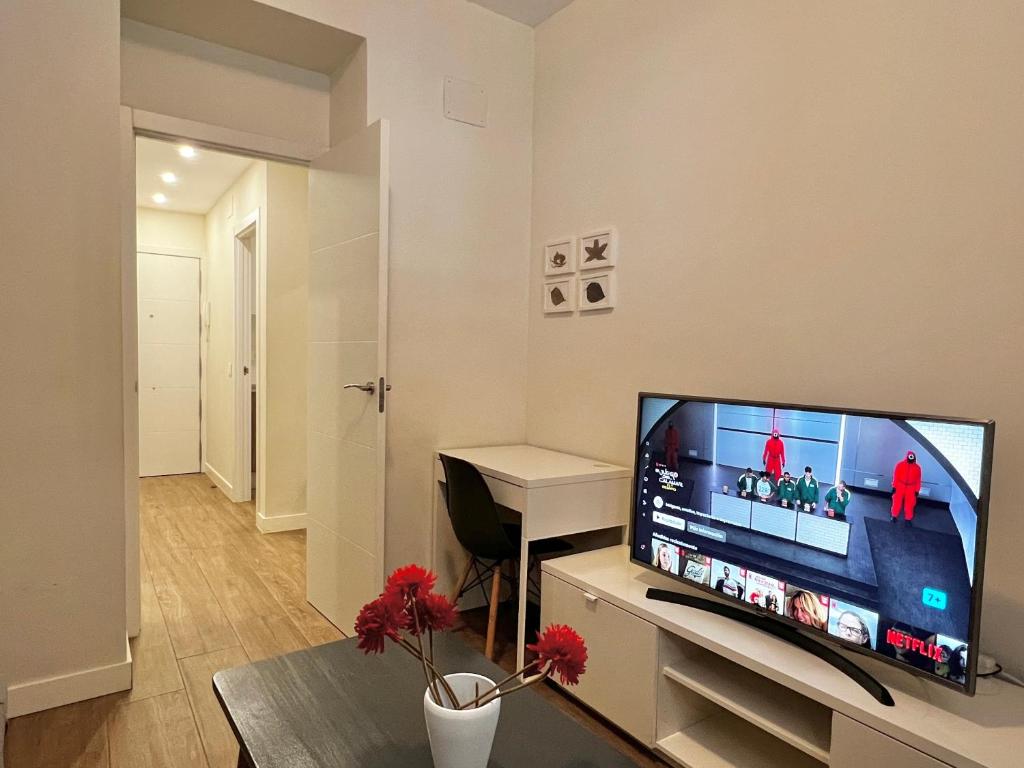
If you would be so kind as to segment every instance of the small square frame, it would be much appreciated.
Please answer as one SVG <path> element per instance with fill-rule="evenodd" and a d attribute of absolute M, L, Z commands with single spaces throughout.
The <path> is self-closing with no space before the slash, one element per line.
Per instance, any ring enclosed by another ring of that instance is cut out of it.
<path fill-rule="evenodd" d="M 583 312 L 615 308 L 615 274 L 611 272 L 602 272 L 600 273 L 588 273 L 580 275 L 578 282 L 578 298 L 577 302 L 579 310 Z M 588 288 L 592 283 L 601 286 L 603 298 L 595 302 L 588 294 Z"/>
<path fill-rule="evenodd" d="M 566 237 L 549 240 L 543 245 L 544 272 L 545 276 L 569 275 L 576 272 L 576 237 Z M 557 265 L 558 257 L 561 257 L 562 263 Z"/>
<path fill-rule="evenodd" d="M 575 276 L 570 275 L 544 281 L 543 309 L 544 314 L 562 314 L 571 313 L 575 310 L 577 293 Z M 563 298 L 562 303 L 556 303 L 553 294 L 554 289 L 559 289 Z"/>
<path fill-rule="evenodd" d="M 605 227 L 592 229 L 586 234 L 580 236 L 577 263 L 580 271 L 596 269 L 605 269 L 614 268 L 618 261 L 618 238 L 616 228 L 612 227 Z M 602 243 L 605 247 L 596 253 L 592 249 L 598 248 Z"/>

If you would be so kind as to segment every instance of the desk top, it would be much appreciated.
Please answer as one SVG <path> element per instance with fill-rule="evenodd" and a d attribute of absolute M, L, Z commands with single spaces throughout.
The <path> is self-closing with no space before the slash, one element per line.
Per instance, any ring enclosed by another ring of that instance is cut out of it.
<path fill-rule="evenodd" d="M 423 714 L 424 675 L 412 657 L 393 646 L 382 656 L 365 656 L 356 646 L 356 639 L 339 641 L 214 674 L 214 690 L 240 743 L 241 764 L 259 768 L 356 768 L 429 768 L 433 767 Z M 574 768 L 634 768 L 636 764 L 531 690 L 504 698 L 489 767 Z M 435 639 L 438 660 L 449 670 L 470 671 L 500 680 L 506 673 L 451 635 L 442 635 Z"/>
<path fill-rule="evenodd" d="M 506 445 L 485 447 L 440 449 L 438 453 L 465 460 L 475 465 L 481 473 L 523 487 L 530 488 L 631 477 L 632 473 L 630 468 L 528 445 Z"/>
<path fill-rule="evenodd" d="M 543 561 L 543 570 L 582 589 L 827 706 L 952 765 L 976 768 L 1019 768 L 1024 750 L 1024 689 L 996 679 L 979 679 L 976 697 L 968 697 L 864 656 L 850 656 L 889 688 L 897 706 L 883 707 L 851 680 L 825 662 L 784 641 L 727 618 L 692 608 L 646 599 L 646 591 L 651 586 L 685 592 L 686 585 L 630 563 L 628 547 L 624 545 Z"/>

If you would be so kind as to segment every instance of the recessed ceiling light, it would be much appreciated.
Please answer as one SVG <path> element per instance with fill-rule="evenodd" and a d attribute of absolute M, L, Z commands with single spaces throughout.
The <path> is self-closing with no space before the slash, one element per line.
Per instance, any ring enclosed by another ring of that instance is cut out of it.
<path fill-rule="evenodd" d="M 181 157 L 186 158 L 194 158 L 197 154 L 195 148 L 189 145 L 180 145 L 178 148 L 178 152 Z"/>
<path fill-rule="evenodd" d="M 159 192 L 152 195 L 152 200 L 156 203 L 161 205 L 166 203 L 168 199 L 165 194 Z"/>
<path fill-rule="evenodd" d="M 169 184 L 175 184 L 178 180 L 176 174 L 170 171 L 166 171 L 162 173 L 161 172 L 160 177 L 163 182 Z"/>

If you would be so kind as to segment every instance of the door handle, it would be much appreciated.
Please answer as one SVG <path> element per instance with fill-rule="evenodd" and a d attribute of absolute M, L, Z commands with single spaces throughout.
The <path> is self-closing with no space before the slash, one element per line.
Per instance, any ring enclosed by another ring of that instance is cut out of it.
<path fill-rule="evenodd" d="M 373 394 L 376 390 L 376 385 L 373 381 L 369 381 L 364 384 L 348 384 L 343 386 L 343 389 L 358 389 L 369 394 Z"/>

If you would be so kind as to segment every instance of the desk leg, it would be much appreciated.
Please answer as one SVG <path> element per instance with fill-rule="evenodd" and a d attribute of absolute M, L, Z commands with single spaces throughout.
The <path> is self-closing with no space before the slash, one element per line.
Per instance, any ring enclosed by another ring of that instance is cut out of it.
<path fill-rule="evenodd" d="M 521 669 L 525 662 L 525 639 L 527 604 L 528 600 L 529 568 L 529 541 L 525 538 L 521 539 L 517 626 L 516 649 L 516 668 Z"/>

